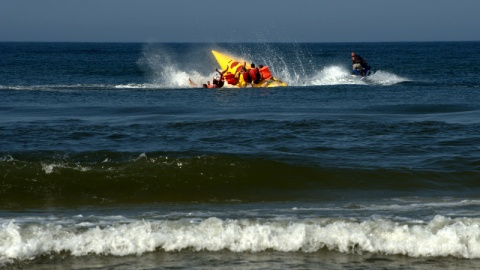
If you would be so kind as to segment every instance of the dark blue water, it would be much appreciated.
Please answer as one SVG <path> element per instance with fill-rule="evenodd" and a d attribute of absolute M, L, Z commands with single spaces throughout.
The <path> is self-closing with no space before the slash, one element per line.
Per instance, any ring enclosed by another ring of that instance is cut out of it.
<path fill-rule="evenodd" d="M 0 43 L 0 266 L 41 269 L 91 267 L 102 269 L 222 268 L 247 269 L 281 268 L 298 269 L 321 267 L 327 269 L 366 268 L 373 269 L 414 267 L 464 269 L 477 265 L 480 257 L 480 156 L 478 131 L 480 127 L 480 42 L 457 42 L 453 43 L 340 43 L 318 44 L 141 44 L 77 43 Z M 275 77 L 288 83 L 289 87 L 204 89 L 191 87 L 188 78 L 200 84 L 212 79 L 216 66 L 211 50 L 229 53 L 248 60 L 269 65 Z M 350 51 L 364 56 L 373 68 L 374 74 L 364 79 L 350 75 Z"/>

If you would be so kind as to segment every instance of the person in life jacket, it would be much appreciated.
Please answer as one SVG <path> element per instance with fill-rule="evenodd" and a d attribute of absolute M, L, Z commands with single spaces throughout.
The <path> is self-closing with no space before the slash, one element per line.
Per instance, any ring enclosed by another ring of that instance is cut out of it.
<path fill-rule="evenodd" d="M 229 68 L 227 64 L 227 66 L 223 73 L 223 77 L 226 82 L 230 85 L 236 85 L 240 82 L 240 78 L 242 69 L 242 67 L 239 62 L 234 62 L 230 64 L 230 71 L 228 71 Z"/>
<path fill-rule="evenodd" d="M 224 76 L 228 69 L 228 64 L 227 66 L 223 71 L 219 71 L 218 68 L 215 68 L 215 70 L 220 76 L 219 80 L 224 80 Z"/>
<path fill-rule="evenodd" d="M 212 81 L 212 84 L 210 84 L 210 81 L 207 81 L 207 84 L 203 84 L 203 88 L 219 88 L 223 87 L 223 82 L 221 82 L 218 80 L 214 78 Z"/>
<path fill-rule="evenodd" d="M 252 62 L 251 67 L 248 71 L 249 74 L 252 82 L 254 83 L 252 84 L 259 84 L 262 78 L 262 77 L 260 73 L 259 68 L 255 67 L 255 64 L 253 63 Z"/>
<path fill-rule="evenodd" d="M 215 88 L 222 88 L 224 85 L 224 80 L 220 79 L 213 79 L 213 83 L 215 86 Z"/>
<path fill-rule="evenodd" d="M 262 76 L 262 80 L 266 83 L 263 84 L 263 87 L 266 87 L 270 81 L 274 81 L 275 79 L 275 77 L 274 79 L 271 71 L 270 73 L 270 68 L 269 70 L 268 66 L 259 65 L 258 68 L 259 72 L 260 70 L 260 75 Z"/>
<path fill-rule="evenodd" d="M 249 71 L 246 68 L 246 63 L 244 63 L 244 65 L 241 69 L 240 74 L 243 78 L 243 80 L 247 83 L 252 83 L 252 77 L 251 79 Z"/>
<path fill-rule="evenodd" d="M 213 88 L 222 88 L 224 84 L 223 81 L 214 78 L 212 82 L 213 84 Z"/>
<path fill-rule="evenodd" d="M 214 88 L 214 85 L 210 84 L 210 81 L 207 81 L 207 84 L 203 84 L 203 88 Z"/>
<path fill-rule="evenodd" d="M 365 76 L 367 71 L 369 71 L 371 68 L 366 61 L 359 55 L 358 55 L 354 52 L 351 53 L 352 67 L 354 71 L 357 70 L 363 76 Z"/>
<path fill-rule="evenodd" d="M 228 84 L 232 85 L 236 85 L 238 83 L 239 79 L 238 75 L 236 74 L 230 73 L 232 72 L 227 72 L 224 76 L 225 82 L 226 80 Z"/>
<path fill-rule="evenodd" d="M 224 74 L 227 72 L 228 68 L 228 64 L 227 66 L 221 73 L 216 67 L 215 70 L 217 73 L 218 71 L 219 77 L 217 80 L 217 85 L 218 87 L 216 88 L 220 88 L 224 86 L 224 80 L 225 82 Z"/>
<path fill-rule="evenodd" d="M 226 68 L 222 73 L 223 79 L 230 85 L 237 85 L 239 82 L 241 69 L 243 68 L 239 67 L 236 68 L 234 73 L 228 71 L 228 64 Z M 234 62 L 231 67 L 232 68 L 233 68 L 239 63 L 235 62 Z"/>

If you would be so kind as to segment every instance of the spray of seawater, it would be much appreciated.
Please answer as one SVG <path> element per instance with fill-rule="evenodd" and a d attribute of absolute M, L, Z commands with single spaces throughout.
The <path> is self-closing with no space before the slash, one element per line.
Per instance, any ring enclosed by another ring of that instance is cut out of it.
<path fill-rule="evenodd" d="M 409 79 L 392 73 L 380 70 L 376 72 L 372 75 L 368 77 L 369 80 L 371 84 L 381 85 L 385 85 L 387 86 L 410 81 Z"/>
<path fill-rule="evenodd" d="M 330 66 L 322 69 L 315 74 L 308 80 L 310 82 L 306 85 L 329 85 L 352 84 L 367 84 L 362 80 L 356 77 L 352 77 L 346 69 L 339 66 Z"/>
<path fill-rule="evenodd" d="M 208 81 L 207 77 L 194 70 L 188 71 L 182 70 L 176 62 L 173 55 L 167 50 L 162 48 L 157 48 L 150 44 L 143 49 L 142 56 L 137 63 L 146 73 L 152 83 L 139 85 L 134 85 L 130 88 L 179 88 L 192 87 L 189 83 L 189 79 L 196 81 Z"/>
<path fill-rule="evenodd" d="M 328 66 L 321 69 L 315 74 L 307 80 L 306 85 L 344 85 L 348 84 L 353 85 L 382 85 L 387 86 L 409 81 L 409 79 L 405 78 L 389 72 L 383 71 L 376 71 L 371 76 L 365 77 L 353 76 L 347 68 L 340 66 Z"/>
<path fill-rule="evenodd" d="M 383 85 L 387 86 L 409 81 L 407 78 L 385 71 L 379 70 L 367 77 L 352 76 L 350 70 L 345 66 L 333 64 L 325 66 L 320 63 L 311 56 L 308 51 L 304 51 L 300 48 L 295 48 L 293 57 L 284 55 L 273 47 L 266 44 L 256 53 L 252 53 L 248 49 L 240 47 L 236 53 L 238 59 L 254 62 L 258 65 L 267 65 L 270 69 L 276 78 L 286 82 L 290 86 L 298 87 L 307 86 L 355 85 Z M 181 67 L 178 60 L 169 50 L 160 47 L 146 46 L 143 51 L 142 57 L 138 60 L 138 64 L 144 69 L 151 82 L 147 84 L 121 85 L 121 88 L 197 88 L 208 81 L 211 81 L 218 74 L 207 64 L 198 66 L 198 59 L 192 59 L 192 67 L 198 67 L 190 69 Z M 224 87 L 233 87 L 226 84 Z"/>

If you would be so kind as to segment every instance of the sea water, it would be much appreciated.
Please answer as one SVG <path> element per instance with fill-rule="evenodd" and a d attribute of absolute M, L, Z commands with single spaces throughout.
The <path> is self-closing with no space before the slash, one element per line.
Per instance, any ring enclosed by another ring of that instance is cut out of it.
<path fill-rule="evenodd" d="M 429 43 L 203 44 L 39 43 L 0 43 L 0 267 L 39 269 L 309 269 L 463 269 L 480 267 L 480 42 L 433 42 Z M 269 66 L 274 76 L 288 83 L 289 87 L 203 89 L 189 84 L 189 79 L 200 85 L 213 78 L 218 67 L 210 50 L 227 53 L 242 59 Z M 373 75 L 363 78 L 350 76 L 352 50 L 362 56 L 373 68 Z"/>

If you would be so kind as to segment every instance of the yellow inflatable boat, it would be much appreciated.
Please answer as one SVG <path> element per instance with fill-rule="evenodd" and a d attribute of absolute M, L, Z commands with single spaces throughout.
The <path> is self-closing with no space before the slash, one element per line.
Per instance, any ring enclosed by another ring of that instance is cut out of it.
<path fill-rule="evenodd" d="M 212 50 L 212 52 L 222 71 L 226 71 L 224 74 L 225 84 L 233 85 L 239 87 L 245 87 L 249 85 L 253 87 L 278 87 L 287 86 L 286 83 L 272 76 L 267 65 L 259 69 L 262 78 L 258 84 L 250 83 L 250 84 L 246 82 L 240 73 L 245 62 L 247 68 L 250 68 L 250 63 L 244 60 L 239 59 L 235 59 L 228 55 Z"/>

